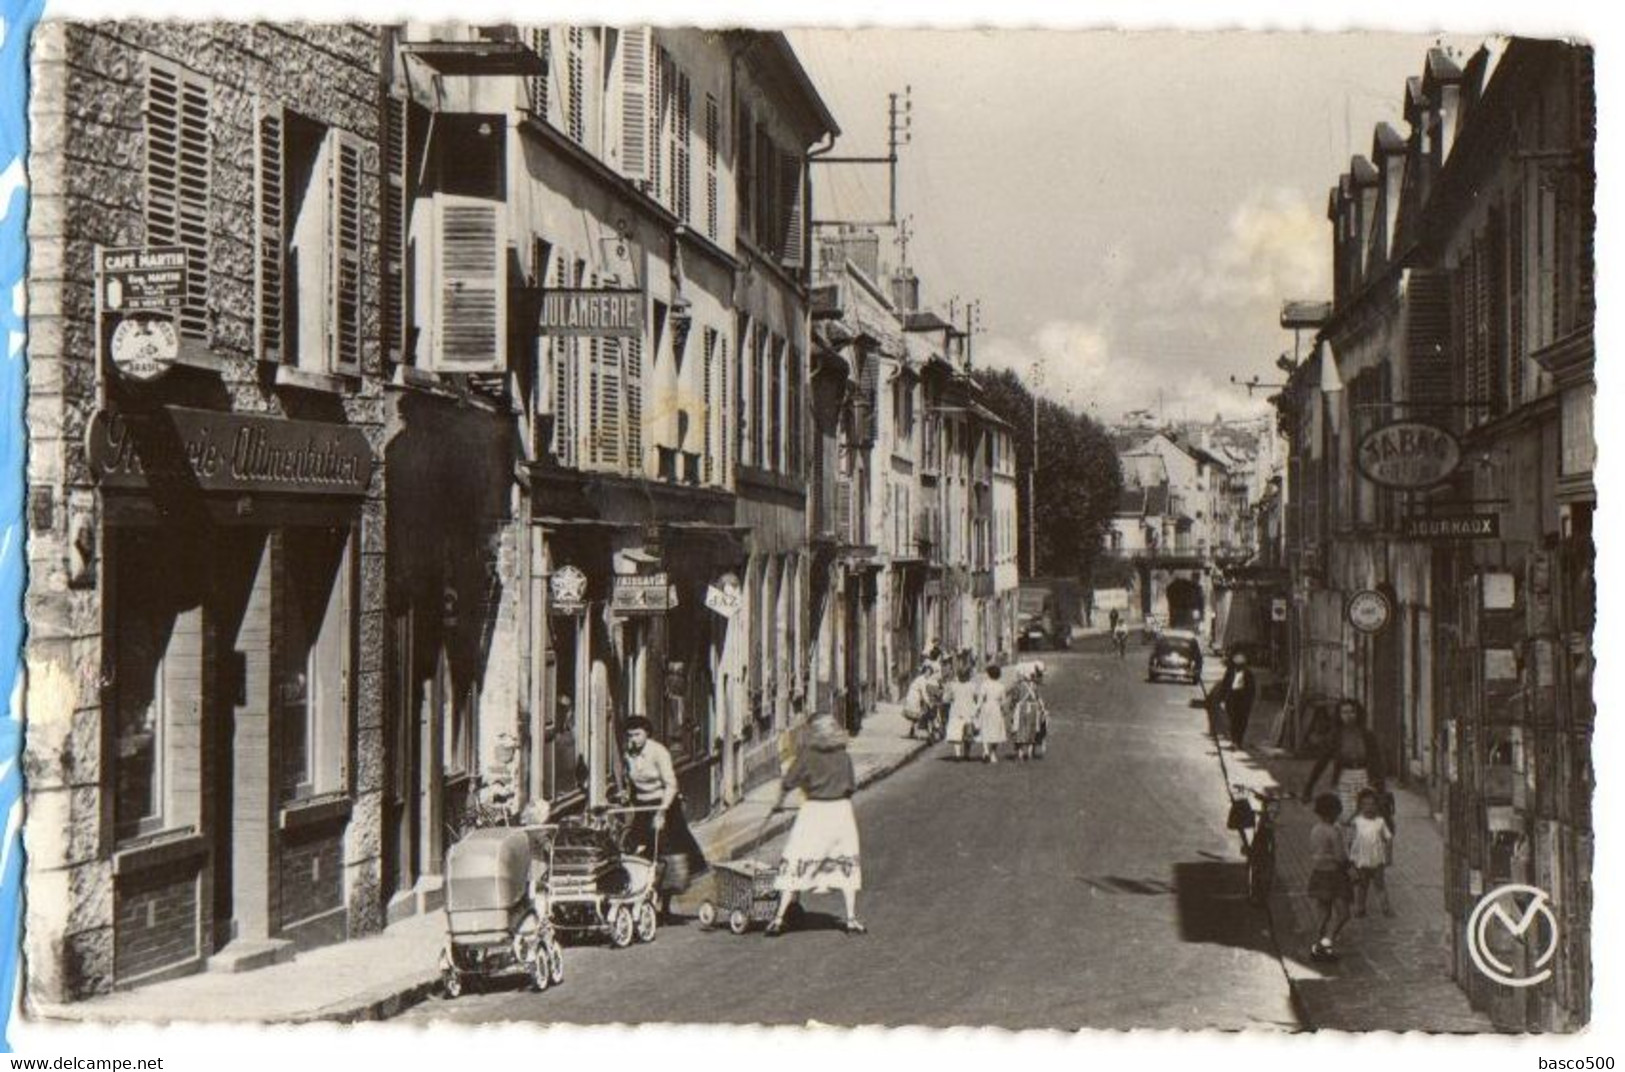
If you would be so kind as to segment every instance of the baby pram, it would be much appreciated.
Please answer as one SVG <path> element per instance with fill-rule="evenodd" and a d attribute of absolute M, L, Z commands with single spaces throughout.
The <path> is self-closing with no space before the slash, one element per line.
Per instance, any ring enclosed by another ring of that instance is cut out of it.
<path fill-rule="evenodd" d="M 563 981 L 563 958 L 551 920 L 548 883 L 551 864 L 552 832 L 548 827 L 475 829 L 451 847 L 446 864 L 445 905 L 448 932 L 439 963 L 444 996 L 456 999 L 471 980 L 524 971 L 538 991 Z"/>
<path fill-rule="evenodd" d="M 589 816 L 560 823 L 554 849 L 554 877 L 551 891 L 552 919 L 557 930 L 569 940 L 592 935 L 605 936 L 614 949 L 626 948 L 635 941 L 653 942 L 658 928 L 659 838 L 657 827 L 648 858 L 623 851 L 625 827 L 621 817 L 659 809 L 646 807 L 603 809 Z"/>

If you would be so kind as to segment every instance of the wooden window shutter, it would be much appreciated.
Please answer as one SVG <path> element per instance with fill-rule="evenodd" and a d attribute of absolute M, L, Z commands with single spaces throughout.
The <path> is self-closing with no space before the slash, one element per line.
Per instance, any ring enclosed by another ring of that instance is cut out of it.
<path fill-rule="evenodd" d="M 769 445 L 766 437 L 769 397 L 766 370 L 768 343 L 768 333 L 759 326 L 754 337 L 752 380 L 753 446 L 752 463 L 760 468 L 766 468 Z"/>
<path fill-rule="evenodd" d="M 330 357 L 333 371 L 354 376 L 360 373 L 362 344 L 361 291 L 362 287 L 362 230 L 361 219 L 364 163 L 361 142 L 347 132 L 337 131 L 331 157 L 331 180 L 333 279 Z"/>
<path fill-rule="evenodd" d="M 551 64 L 550 31 L 543 26 L 529 30 L 529 45 L 540 61 L 541 72 L 527 79 L 528 106 L 531 112 L 538 120 L 545 122 L 549 121 L 550 80 L 552 76 Z"/>
<path fill-rule="evenodd" d="M 188 267 L 187 293 L 178 317 L 179 332 L 187 337 L 208 340 L 210 320 L 207 303 L 210 266 L 209 219 L 209 194 L 211 179 L 210 84 L 171 67 L 154 64 L 148 70 L 146 105 L 146 240 L 149 245 L 180 246 L 186 250 Z"/>
<path fill-rule="evenodd" d="M 768 356 L 768 368 L 769 380 L 765 397 L 769 434 L 767 449 L 771 459 L 769 467 L 775 471 L 782 471 L 784 466 L 785 444 L 783 417 L 784 409 L 783 375 L 784 341 L 774 334 L 771 338 Z"/>
<path fill-rule="evenodd" d="M 436 303 L 435 318 L 436 343 L 431 356 L 436 372 L 499 372 L 506 368 L 506 221 L 502 202 L 439 193 L 435 199 L 440 273 L 435 286 Z"/>
<path fill-rule="evenodd" d="M 285 215 L 286 195 L 284 179 L 285 150 L 284 137 L 285 125 L 282 106 L 259 101 L 256 115 L 257 149 L 256 154 L 255 273 L 257 342 L 256 353 L 259 360 L 277 362 L 284 359 L 284 305 Z"/>
<path fill-rule="evenodd" d="M 621 32 L 621 72 L 620 161 L 622 174 L 630 180 L 645 182 L 651 178 L 649 151 L 650 68 L 649 53 L 651 32 L 648 27 L 631 27 Z"/>
<path fill-rule="evenodd" d="M 692 217 L 692 142 L 693 138 L 692 119 L 692 95 L 690 79 L 686 72 L 675 71 L 674 101 L 673 210 L 681 221 L 688 224 Z"/>
<path fill-rule="evenodd" d="M 792 152 L 782 152 L 779 157 L 780 209 L 782 221 L 781 236 L 778 246 L 781 264 L 797 269 L 803 265 L 803 189 L 801 156 Z"/>
<path fill-rule="evenodd" d="M 720 211 L 720 188 L 718 170 L 720 127 L 720 112 L 718 102 L 714 96 L 707 94 L 705 101 L 705 112 L 703 129 L 706 185 L 705 192 L 706 201 L 705 232 L 710 239 L 719 239 Z"/>
<path fill-rule="evenodd" d="M 1485 366 L 1483 380 L 1492 415 L 1505 413 L 1507 397 L 1509 342 L 1508 319 L 1506 313 L 1508 286 L 1508 267 L 1506 253 L 1505 210 L 1498 205 L 1491 208 L 1484 237 L 1487 265 L 1486 298 L 1487 302 Z"/>
<path fill-rule="evenodd" d="M 703 481 L 707 484 L 713 483 L 715 476 L 714 437 L 716 354 L 718 335 L 714 328 L 706 327 L 703 332 L 702 405 L 702 453 Z"/>
<path fill-rule="evenodd" d="M 644 423 L 643 390 L 643 354 L 641 337 L 634 336 L 621 341 L 620 351 L 624 358 L 625 404 L 626 425 L 625 432 L 625 453 L 620 465 L 635 475 L 641 475 L 643 468 L 643 429 Z"/>
<path fill-rule="evenodd" d="M 776 242 L 779 216 L 777 202 L 778 197 L 777 182 L 778 154 L 764 123 L 757 123 L 755 163 L 757 183 L 757 201 L 753 239 L 770 255 L 777 255 Z"/>
<path fill-rule="evenodd" d="M 650 47 L 648 59 L 648 80 L 647 93 L 648 133 L 647 137 L 648 169 L 646 189 L 656 200 L 664 200 L 664 177 L 662 173 L 665 157 L 663 119 L 668 90 L 664 77 L 666 60 L 664 50 L 657 47 Z"/>
<path fill-rule="evenodd" d="M 740 104 L 736 116 L 736 134 L 734 144 L 736 159 L 738 209 L 736 227 L 740 235 L 752 235 L 751 222 L 754 205 L 754 124 L 748 108 Z"/>
<path fill-rule="evenodd" d="M 573 340 L 554 337 L 547 341 L 550 348 L 553 425 L 553 453 L 561 465 L 572 466 L 576 465 L 576 414 L 578 409 Z M 558 255 L 554 271 L 554 285 L 560 287 L 570 286 L 569 270 L 564 255 Z"/>
<path fill-rule="evenodd" d="M 1507 365 L 1508 373 L 1506 392 L 1509 408 L 1516 408 L 1522 404 L 1524 393 L 1524 370 L 1526 349 L 1525 286 L 1526 261 L 1525 257 L 1524 190 L 1520 185 L 1512 192 L 1507 217 L 1508 270 L 1509 341 Z"/>
<path fill-rule="evenodd" d="M 731 420 L 730 387 L 731 379 L 729 373 L 730 366 L 728 336 L 724 333 L 719 333 L 718 344 L 718 404 L 719 412 L 717 426 L 718 484 L 726 486 L 731 470 Z"/>
<path fill-rule="evenodd" d="M 405 254 L 408 223 L 408 161 L 407 140 L 409 105 L 407 100 L 389 95 L 387 86 L 381 86 L 380 158 L 383 175 L 380 185 L 381 240 L 380 245 L 380 283 L 382 351 L 386 360 L 401 363 L 406 362 L 409 331 L 406 314 L 405 283 Z"/>
<path fill-rule="evenodd" d="M 568 28 L 567 71 L 567 87 L 566 132 L 571 139 L 581 144 L 585 139 L 584 30 L 579 25 Z"/>

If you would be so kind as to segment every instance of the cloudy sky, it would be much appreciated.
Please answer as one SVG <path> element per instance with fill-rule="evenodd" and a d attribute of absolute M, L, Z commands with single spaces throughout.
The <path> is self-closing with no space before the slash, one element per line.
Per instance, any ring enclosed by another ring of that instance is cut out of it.
<path fill-rule="evenodd" d="M 975 362 L 1031 372 L 1038 363 L 1045 392 L 1108 417 L 1160 403 L 1168 417 L 1257 412 L 1266 404 L 1228 383 L 1230 374 L 1278 381 L 1273 359 L 1294 341 L 1276 325 L 1282 298 L 1330 298 L 1327 192 L 1353 153 L 1369 153 L 1374 123 L 1386 120 L 1400 128 L 1404 78 L 1419 73 L 1432 37 L 1373 34 L 1216 34 L 914 30 L 792 31 L 791 40 L 843 128 L 836 155 L 883 154 L 888 93 L 911 86 L 913 142 L 902 150 L 899 211 L 913 223 L 908 255 L 933 306 L 952 297 L 980 299 L 985 333 L 975 341 Z M 884 169 L 822 167 L 814 171 L 817 218 L 872 218 L 886 214 Z M 1471 39 L 1451 38 L 1451 47 L 1470 48 Z"/>

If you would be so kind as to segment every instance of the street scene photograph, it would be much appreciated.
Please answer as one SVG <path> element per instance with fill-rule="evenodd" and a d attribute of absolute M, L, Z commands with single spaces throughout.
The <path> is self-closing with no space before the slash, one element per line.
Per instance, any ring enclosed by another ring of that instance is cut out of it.
<path fill-rule="evenodd" d="M 1596 126 L 1593 47 L 1579 39 L 1463 33 L 710 28 L 545 22 L 524 23 L 40 20 L 28 45 L 24 783 L 21 1018 L 41 1024 L 357 1024 L 665 1024 L 1569 1036 L 1593 1023 Z"/>

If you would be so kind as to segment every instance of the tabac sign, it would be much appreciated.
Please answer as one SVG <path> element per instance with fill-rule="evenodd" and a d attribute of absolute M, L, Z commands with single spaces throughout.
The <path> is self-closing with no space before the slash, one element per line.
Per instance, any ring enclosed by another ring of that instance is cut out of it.
<path fill-rule="evenodd" d="M 1461 451 L 1457 439 L 1444 429 L 1420 421 L 1397 421 L 1375 429 L 1363 437 L 1356 452 L 1359 471 L 1373 483 L 1399 490 L 1418 490 L 1441 483 L 1454 473 L 1461 461 Z"/>
<path fill-rule="evenodd" d="M 199 410 L 172 406 L 152 415 L 128 416 L 105 410 L 97 412 L 87 424 L 87 463 L 103 487 L 145 488 L 154 483 L 180 484 L 205 492 L 359 495 L 365 492 L 373 463 L 372 449 L 364 433 L 353 426 Z"/>
<path fill-rule="evenodd" d="M 560 288 L 542 290 L 537 330 L 543 336 L 566 337 L 641 337 L 645 321 L 643 292 L 635 289 L 599 289 Z"/>

